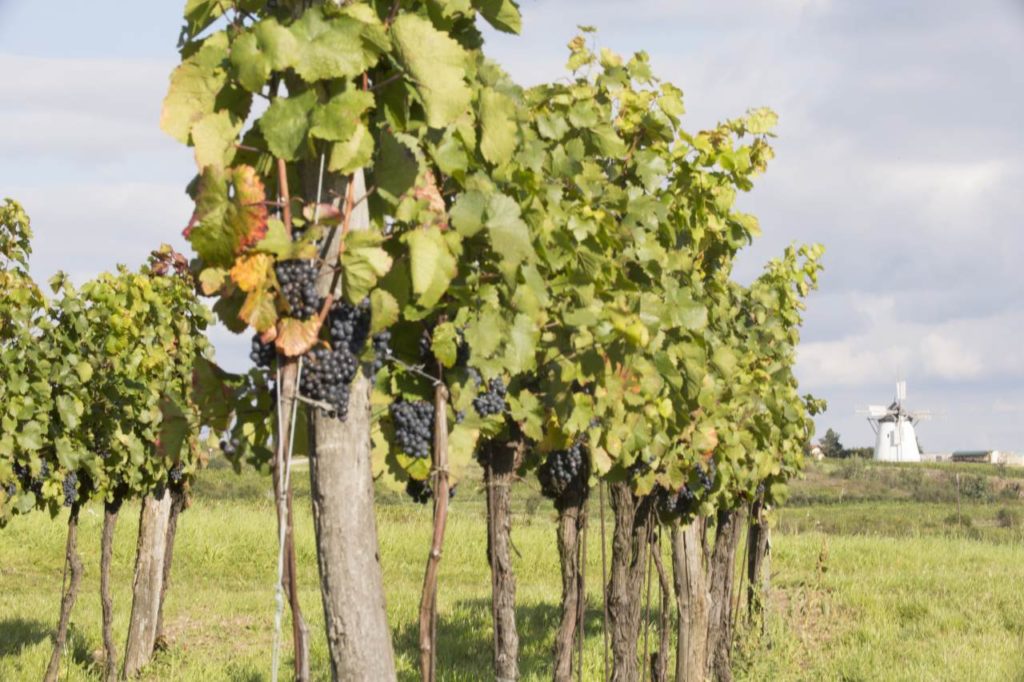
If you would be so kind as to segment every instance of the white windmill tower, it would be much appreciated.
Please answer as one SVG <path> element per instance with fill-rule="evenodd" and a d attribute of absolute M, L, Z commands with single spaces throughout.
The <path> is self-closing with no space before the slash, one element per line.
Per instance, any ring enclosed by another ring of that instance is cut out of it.
<path fill-rule="evenodd" d="M 902 405 L 906 398 L 906 381 L 898 381 L 896 389 L 896 400 L 888 407 L 873 404 L 867 408 L 867 416 L 876 434 L 874 457 L 876 461 L 921 462 L 921 456 L 915 432 L 915 423 L 931 418 L 931 413 L 927 411 L 908 412 Z"/>

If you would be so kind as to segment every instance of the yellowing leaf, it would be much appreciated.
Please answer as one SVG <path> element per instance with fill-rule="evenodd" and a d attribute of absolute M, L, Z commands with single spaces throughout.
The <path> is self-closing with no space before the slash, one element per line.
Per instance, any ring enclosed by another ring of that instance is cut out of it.
<path fill-rule="evenodd" d="M 163 103 L 160 121 L 160 128 L 182 143 L 187 143 L 194 123 L 213 111 L 216 97 L 226 83 L 227 75 L 222 64 L 227 55 L 228 36 L 222 31 L 206 39 L 201 48 L 178 66 L 172 74 L 169 89 Z"/>
<path fill-rule="evenodd" d="M 311 348 L 317 341 L 321 323 L 319 317 L 315 316 L 307 320 L 300 320 L 292 318 L 282 318 L 278 325 L 278 333 L 275 343 L 278 350 L 287 357 L 296 357 L 303 354 Z"/>
<path fill-rule="evenodd" d="M 389 327 L 397 321 L 399 317 L 399 306 L 393 295 L 382 289 L 375 289 L 370 293 L 371 311 L 371 334 L 375 334 Z"/>
<path fill-rule="evenodd" d="M 191 131 L 197 166 L 201 169 L 211 165 L 224 166 L 228 165 L 234 157 L 237 138 L 242 126 L 242 121 L 232 122 L 232 116 L 227 110 L 214 113 L 207 114 L 194 124 Z"/>
<path fill-rule="evenodd" d="M 274 292 L 268 289 L 258 289 L 248 293 L 238 313 L 238 318 L 258 331 L 263 332 L 274 326 L 277 320 L 277 315 Z"/>
<path fill-rule="evenodd" d="M 255 169 L 249 166 L 240 166 L 226 170 L 213 166 L 207 166 L 200 178 L 196 199 L 196 207 L 191 226 L 186 229 L 185 235 L 201 258 L 209 265 L 227 267 L 233 265 L 236 255 L 252 244 L 263 238 L 267 228 L 267 208 L 265 202 L 265 189 Z"/>
<path fill-rule="evenodd" d="M 217 294 L 222 288 L 227 280 L 229 272 L 222 268 L 205 268 L 199 275 L 200 288 L 203 294 L 207 296 L 211 296 Z"/>
<path fill-rule="evenodd" d="M 235 282 L 242 291 L 249 292 L 264 286 L 268 279 L 273 264 L 273 260 L 269 255 L 261 253 L 254 253 L 238 259 L 230 272 L 231 280 Z"/>

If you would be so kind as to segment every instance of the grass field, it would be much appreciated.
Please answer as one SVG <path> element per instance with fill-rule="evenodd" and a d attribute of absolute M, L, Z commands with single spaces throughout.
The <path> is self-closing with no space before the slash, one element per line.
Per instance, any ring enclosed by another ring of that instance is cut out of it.
<path fill-rule="evenodd" d="M 1024 680 L 1024 532 L 1021 519 L 1024 509 L 1014 472 L 984 465 L 904 467 L 829 462 L 811 467 L 806 480 L 794 485 L 792 504 L 777 514 L 773 553 L 773 598 L 765 634 L 743 633 L 739 644 L 737 678 L 753 680 Z M 193 505 L 180 519 L 172 587 L 166 605 L 170 644 L 143 676 L 146 680 L 269 680 L 274 609 L 275 525 L 268 480 L 215 468 L 196 486 Z M 39 514 L 17 519 L 0 533 L 0 681 L 39 680 L 46 665 L 59 608 L 65 524 Z M 488 680 L 492 648 L 483 497 L 466 481 L 454 501 L 441 572 L 439 670 L 444 680 Z M 560 594 L 552 507 L 528 484 L 518 488 L 513 540 L 521 556 L 516 562 L 523 679 L 546 680 Z M 378 520 L 389 612 L 402 679 L 416 680 L 416 611 L 429 540 L 430 510 L 382 493 Z M 98 569 L 101 510 L 90 506 L 82 514 L 80 543 L 87 572 L 72 621 L 72 638 L 62 680 L 96 680 L 101 647 Z M 306 481 L 302 471 L 297 478 L 297 544 L 303 607 L 311 628 L 314 679 L 329 679 Z M 125 506 L 117 533 L 114 568 L 115 632 L 122 649 L 127 627 L 138 506 Z M 589 537 L 586 679 L 601 679 L 600 543 L 596 518 Z M 961 473 L 959 518 L 957 514 L 955 473 Z M 286 665 L 290 664 L 290 634 L 285 622 Z"/>

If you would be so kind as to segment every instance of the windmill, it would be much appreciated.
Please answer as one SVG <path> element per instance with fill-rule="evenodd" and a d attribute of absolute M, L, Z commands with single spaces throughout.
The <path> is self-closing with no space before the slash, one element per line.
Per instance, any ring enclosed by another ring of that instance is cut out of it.
<path fill-rule="evenodd" d="M 906 399 L 906 381 L 899 381 L 896 386 L 896 397 L 893 403 L 887 407 L 879 405 L 872 405 L 859 413 L 866 413 L 868 420 L 876 434 L 874 459 L 878 461 L 921 462 L 921 456 L 915 432 L 915 423 L 932 418 L 930 411 L 907 411 L 902 404 Z"/>

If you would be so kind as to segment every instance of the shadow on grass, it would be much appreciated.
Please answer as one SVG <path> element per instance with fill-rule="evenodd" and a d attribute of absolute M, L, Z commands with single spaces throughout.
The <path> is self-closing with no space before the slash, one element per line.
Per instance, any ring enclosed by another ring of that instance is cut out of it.
<path fill-rule="evenodd" d="M 449 614 L 439 615 L 437 624 L 438 676 L 444 679 L 486 679 L 491 675 L 493 662 L 493 630 L 491 624 L 491 603 L 489 599 L 460 600 Z M 556 604 L 534 604 L 516 607 L 516 621 L 520 644 L 519 657 L 520 675 L 548 677 L 551 673 L 554 637 L 561 615 L 561 606 Z M 415 661 L 419 660 L 418 626 L 414 623 L 405 625 L 396 633 L 395 642 L 397 650 Z M 601 632 L 602 612 L 592 604 L 587 611 L 584 631 L 589 634 Z M 418 668 L 417 672 L 400 675 L 400 680 L 419 680 Z"/>
<path fill-rule="evenodd" d="M 0 657 L 18 655 L 25 646 L 30 646 L 51 637 L 52 626 L 39 620 L 28 620 L 20 618 L 13 618 L 0 621 Z"/>

